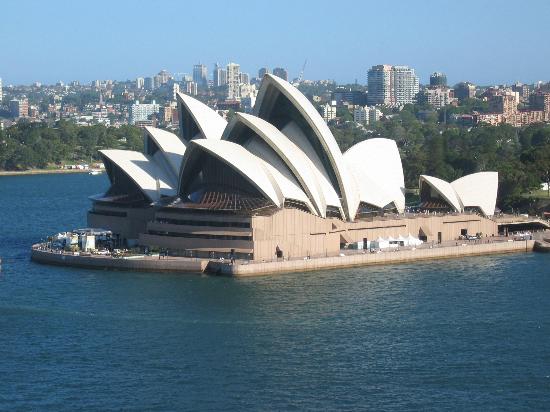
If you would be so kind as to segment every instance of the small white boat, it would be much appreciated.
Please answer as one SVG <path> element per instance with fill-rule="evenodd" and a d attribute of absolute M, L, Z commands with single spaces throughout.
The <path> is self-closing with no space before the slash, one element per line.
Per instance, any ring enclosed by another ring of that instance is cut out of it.
<path fill-rule="evenodd" d="M 100 170 L 91 170 L 90 172 L 89 170 L 89 175 L 98 175 L 102 173 L 102 171 Z"/>

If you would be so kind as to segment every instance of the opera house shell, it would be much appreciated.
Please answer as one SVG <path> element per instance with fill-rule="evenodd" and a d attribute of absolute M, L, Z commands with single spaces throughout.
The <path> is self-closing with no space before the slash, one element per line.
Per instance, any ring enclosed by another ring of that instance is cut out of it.
<path fill-rule="evenodd" d="M 421 174 L 419 181 L 419 186 L 422 205 L 424 209 L 442 209 L 451 210 L 455 212 L 464 212 L 468 210 L 477 211 L 485 216 L 493 216 L 495 211 L 498 186 L 498 172 L 480 172 L 464 176 L 450 183 L 438 178 Z"/>
<path fill-rule="evenodd" d="M 377 221 L 384 214 L 399 215 L 405 211 L 404 178 L 399 151 L 393 140 L 377 138 L 362 141 L 342 154 L 332 133 L 316 109 L 300 91 L 282 79 L 268 74 L 262 81 L 253 114 L 236 113 L 229 123 L 202 102 L 181 93 L 177 94 L 180 131 L 179 135 L 151 127 L 144 129 L 144 153 L 124 150 L 100 150 L 111 184 L 107 192 L 92 197 L 93 206 L 88 215 L 89 226 L 107 228 L 116 233 L 124 244 L 163 248 L 183 255 L 211 257 L 230 252 L 252 259 L 270 259 L 277 250 L 283 250 L 287 256 L 316 256 L 337 253 L 342 245 L 352 244 L 383 235 L 417 234 L 433 223 L 415 222 L 413 218 L 402 219 L 399 225 L 389 218 Z M 424 176 L 420 179 L 440 198 L 446 199 L 456 212 L 464 212 L 465 204 L 478 206 L 486 215 L 492 204 L 485 198 L 479 203 L 468 176 L 449 185 Z"/>

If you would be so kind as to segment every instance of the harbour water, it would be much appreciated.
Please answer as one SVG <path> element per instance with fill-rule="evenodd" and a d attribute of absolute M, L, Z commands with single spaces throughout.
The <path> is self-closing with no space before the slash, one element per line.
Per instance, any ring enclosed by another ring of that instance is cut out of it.
<path fill-rule="evenodd" d="M 240 279 L 187 275 L 98 271 L 38 265 L 29 261 L 29 245 L 54 232 L 85 226 L 85 213 L 89 206 L 88 196 L 107 188 L 107 177 L 84 175 L 0 176 L 0 255 L 3 260 L 0 278 L 0 410 L 163 410 L 403 410 L 420 409 L 453 410 L 545 410 L 550 404 L 550 255 L 532 253 L 485 257 Z"/>

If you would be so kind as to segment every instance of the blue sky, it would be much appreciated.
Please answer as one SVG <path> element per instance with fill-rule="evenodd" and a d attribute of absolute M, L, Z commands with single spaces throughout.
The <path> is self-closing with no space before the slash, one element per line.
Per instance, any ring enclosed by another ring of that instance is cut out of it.
<path fill-rule="evenodd" d="M 403 64 L 415 68 L 422 83 L 426 83 L 432 71 L 446 72 L 450 83 L 467 80 L 483 85 L 550 80 L 550 0 L 409 1 L 284 0 L 268 1 L 165 0 L 161 1 L 121 0 L 68 1 L 3 0 L 0 4 L 0 76 L 5 84 L 20 84 L 38 81 L 49 84 L 58 81 L 105 79 L 121 80 L 153 75 L 163 68 L 173 73 L 189 73 L 196 62 L 207 64 L 210 72 L 214 63 L 236 62 L 254 77 L 261 66 L 288 68 L 290 77 L 297 77 L 306 58 L 305 78 L 365 83 L 367 69 L 374 64 Z"/>

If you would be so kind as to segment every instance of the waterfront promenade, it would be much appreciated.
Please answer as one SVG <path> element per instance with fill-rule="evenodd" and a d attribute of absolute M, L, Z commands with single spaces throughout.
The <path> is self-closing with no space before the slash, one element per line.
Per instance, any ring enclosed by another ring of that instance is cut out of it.
<path fill-rule="evenodd" d="M 86 268 L 135 271 L 209 273 L 219 275 L 240 277 L 269 274 L 321 270 L 371 265 L 390 264 L 436 259 L 446 259 L 482 255 L 533 251 L 535 240 L 514 240 L 510 238 L 487 238 L 476 241 L 449 242 L 439 245 L 426 244 L 418 248 L 405 248 L 372 252 L 365 250 L 345 250 L 338 256 L 284 259 L 269 261 L 237 261 L 233 264 L 228 260 L 216 260 L 168 256 L 160 259 L 156 256 L 137 256 L 115 257 L 100 255 L 78 254 L 50 250 L 39 244 L 32 246 L 31 260 L 41 263 Z"/>
<path fill-rule="evenodd" d="M 31 169 L 27 170 L 11 171 L 4 170 L 0 170 L 0 176 L 14 176 L 33 175 L 56 174 L 64 174 L 85 173 L 89 173 L 91 169 Z"/>

